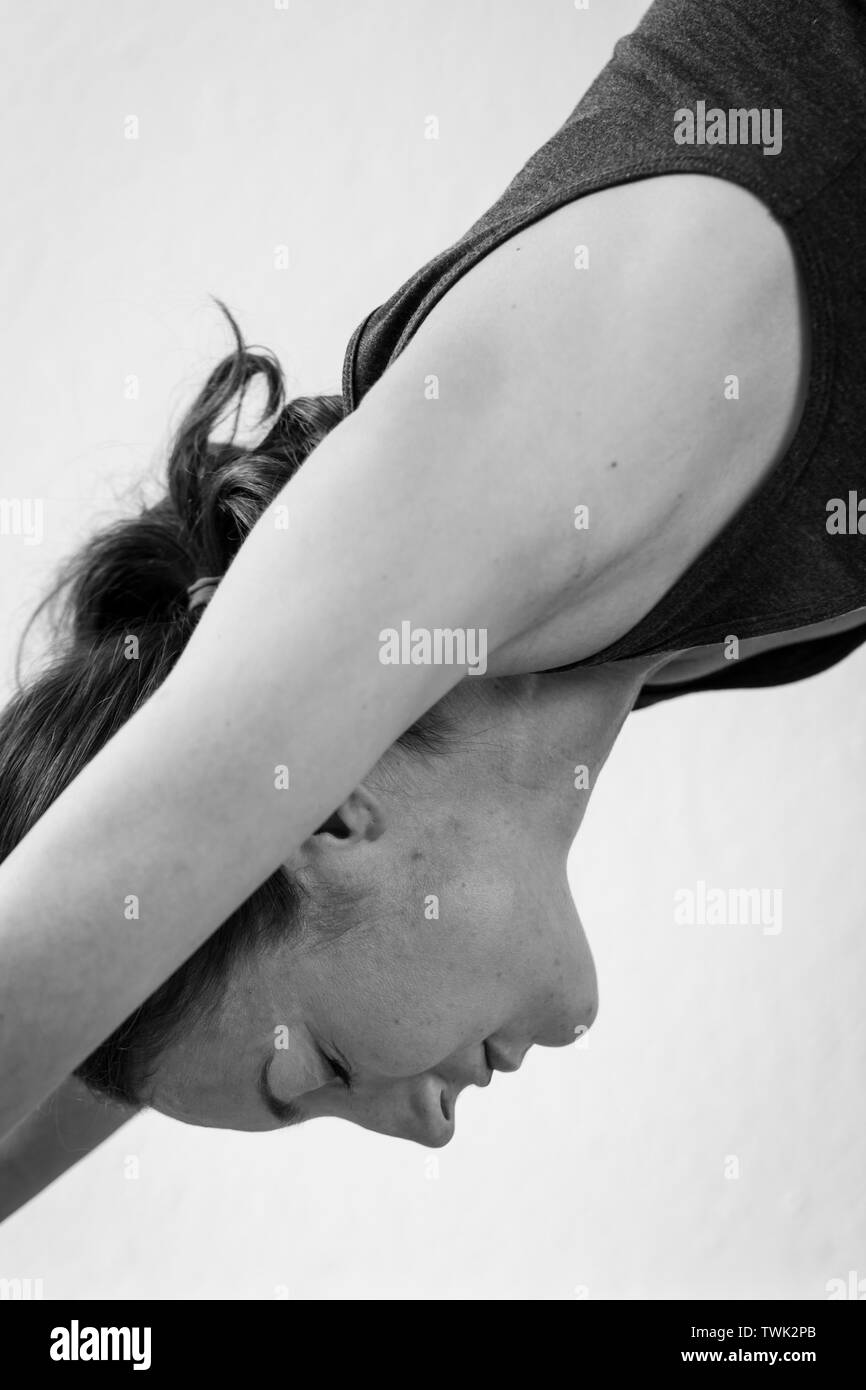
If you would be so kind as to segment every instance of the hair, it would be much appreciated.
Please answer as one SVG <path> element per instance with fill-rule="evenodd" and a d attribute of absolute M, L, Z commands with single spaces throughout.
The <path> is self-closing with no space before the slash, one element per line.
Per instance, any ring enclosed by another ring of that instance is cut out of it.
<path fill-rule="evenodd" d="M 189 611 L 187 587 L 201 576 L 222 576 L 259 516 L 322 440 L 345 416 L 340 395 L 301 396 L 286 402 L 283 372 L 272 352 L 248 349 L 232 313 L 217 299 L 235 338 L 235 350 L 217 365 L 182 420 L 170 444 L 165 496 L 94 535 L 61 569 L 55 583 L 29 621 L 21 641 L 14 694 L 0 716 L 0 863 L 6 858 L 53 801 L 168 676 L 186 646 L 202 609 Z M 310 893 L 281 866 L 156 990 L 74 1070 L 93 1093 L 129 1105 L 142 1105 L 142 1090 L 166 1046 L 220 1003 L 234 962 L 303 930 Z M 409 753 L 439 753 L 449 745 L 449 718 L 435 707 L 396 740 Z M 235 441 L 247 388 L 262 377 L 268 393 L 258 426 L 273 420 L 260 444 L 248 449 Z M 21 678 L 21 653 L 33 624 L 43 613 L 50 617 L 50 657 L 39 673 L 24 684 Z M 238 400 L 229 441 L 216 444 L 211 437 L 234 400 Z M 127 659 L 131 635 L 137 639 L 137 659 Z M 332 912 L 345 914 L 353 905 L 335 902 Z"/>

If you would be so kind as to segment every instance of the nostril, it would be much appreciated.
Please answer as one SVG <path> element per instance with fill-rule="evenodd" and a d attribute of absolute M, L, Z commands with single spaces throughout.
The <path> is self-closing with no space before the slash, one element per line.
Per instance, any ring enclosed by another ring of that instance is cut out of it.
<path fill-rule="evenodd" d="M 440 1094 L 440 1105 L 444 1118 L 450 1123 L 452 1116 L 451 1111 L 450 1100 L 447 1091 L 443 1089 Z"/>

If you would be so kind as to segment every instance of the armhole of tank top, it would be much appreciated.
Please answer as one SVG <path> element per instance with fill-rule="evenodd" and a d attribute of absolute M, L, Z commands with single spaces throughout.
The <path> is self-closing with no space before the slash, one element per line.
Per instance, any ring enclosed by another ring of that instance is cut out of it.
<path fill-rule="evenodd" d="M 373 308 L 358 325 L 354 331 L 349 341 L 344 355 L 341 382 L 341 391 L 343 399 L 345 416 L 352 413 L 356 407 L 355 392 L 355 366 L 358 346 L 363 333 L 377 309 Z"/>
<path fill-rule="evenodd" d="M 450 286 L 492 250 L 529 225 L 579 197 L 628 182 L 677 173 L 701 173 L 732 182 L 754 195 L 782 228 L 794 258 L 805 301 L 809 335 L 809 361 L 804 400 L 799 420 L 785 451 L 757 491 L 743 505 L 643 619 L 613 643 L 581 661 L 539 671 L 552 673 L 648 655 L 667 649 L 663 646 L 652 648 L 660 632 L 676 621 L 707 585 L 716 567 L 723 562 L 722 551 L 735 532 L 741 545 L 744 520 L 748 536 L 758 515 L 779 506 L 813 454 L 824 422 L 832 377 L 832 317 L 828 278 L 819 243 L 796 222 L 799 209 L 782 208 L 758 179 L 746 177 L 743 167 L 723 159 L 673 158 L 602 173 L 523 210 L 506 229 L 496 228 L 473 257 L 433 289 L 404 330 L 394 356 L 405 346 L 422 320 Z M 713 640 L 711 627 L 690 631 L 686 645 L 699 645 Z"/>
<path fill-rule="evenodd" d="M 610 646 L 578 662 L 543 670 L 553 672 L 623 660 L 667 649 L 651 645 L 661 631 L 675 621 L 708 583 L 733 533 L 741 533 L 745 517 L 748 530 L 757 511 L 780 504 L 811 456 L 823 425 L 831 378 L 832 332 L 827 275 L 817 240 L 796 223 L 799 207 L 785 208 L 764 183 L 736 160 L 729 160 L 719 148 L 713 157 L 676 156 L 616 166 L 574 180 L 492 225 L 464 257 L 437 281 L 407 321 L 380 377 L 400 354 L 431 311 L 453 285 L 493 251 L 526 228 L 560 208 L 587 195 L 627 183 L 679 173 L 701 173 L 733 183 L 755 195 L 782 228 L 794 255 L 807 306 L 811 347 L 806 392 L 799 422 L 784 454 L 761 485 L 642 620 Z M 355 368 L 360 340 L 376 309 L 354 331 L 344 362 L 343 392 L 351 410 L 355 408 Z M 690 632 L 687 646 L 712 640 L 709 627 Z"/>
<path fill-rule="evenodd" d="M 757 490 L 752 494 L 643 619 L 619 639 L 592 656 L 569 666 L 595 665 L 663 652 L 678 641 L 660 636 L 679 622 L 688 607 L 694 607 L 718 569 L 735 564 L 737 555 L 763 525 L 768 513 L 777 512 L 809 461 L 819 441 L 826 417 L 832 381 L 833 343 L 832 312 L 827 272 L 817 240 L 789 219 L 779 217 L 759 191 L 751 188 L 781 225 L 794 256 L 806 303 L 810 342 L 808 372 L 800 418 L 786 449 Z M 717 624 L 682 628 L 683 646 L 701 646 L 717 640 Z M 795 626 L 814 620 L 811 611 L 791 610 L 777 615 L 773 622 Z M 743 638 L 764 635 L 753 630 L 749 620 L 734 614 L 738 632 Z M 737 548 L 731 553 L 732 540 Z"/>

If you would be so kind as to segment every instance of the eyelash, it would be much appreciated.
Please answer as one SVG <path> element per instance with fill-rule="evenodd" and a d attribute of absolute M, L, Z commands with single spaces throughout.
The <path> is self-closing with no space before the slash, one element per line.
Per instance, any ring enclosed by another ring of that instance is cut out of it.
<path fill-rule="evenodd" d="M 347 1090 L 351 1090 L 353 1076 L 346 1067 L 325 1052 L 326 1059 L 334 1072 L 337 1079 L 344 1085 Z"/>

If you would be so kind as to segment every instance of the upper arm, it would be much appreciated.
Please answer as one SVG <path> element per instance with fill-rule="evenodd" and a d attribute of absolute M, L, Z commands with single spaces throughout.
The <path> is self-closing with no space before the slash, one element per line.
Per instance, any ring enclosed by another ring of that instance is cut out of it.
<path fill-rule="evenodd" d="M 361 402 L 382 429 L 397 410 L 428 439 L 432 466 L 453 459 L 474 502 L 480 489 L 504 511 L 498 543 L 507 554 L 511 582 L 535 593 L 539 606 L 554 622 L 536 623 L 531 670 L 593 655 L 638 623 L 726 523 L 787 448 L 802 405 L 801 293 L 794 254 L 786 232 L 755 195 L 729 181 L 704 175 L 676 174 L 622 184 L 573 201 L 509 238 L 458 280 L 434 306 L 400 356 Z M 435 374 L 439 400 L 426 402 L 423 388 L 429 374 Z M 589 527 L 575 530 L 574 509 L 588 508 Z M 734 376 L 739 384 L 736 399 L 727 387 Z"/>

